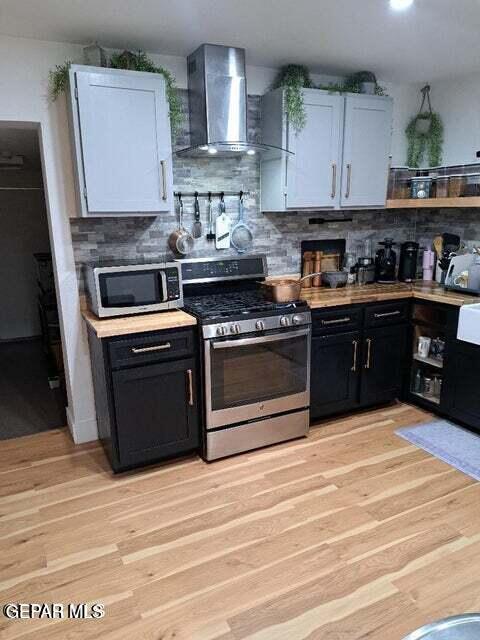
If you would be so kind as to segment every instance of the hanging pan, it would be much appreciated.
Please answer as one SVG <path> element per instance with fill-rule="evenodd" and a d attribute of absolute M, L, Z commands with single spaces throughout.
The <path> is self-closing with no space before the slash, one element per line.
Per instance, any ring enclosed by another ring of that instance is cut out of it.
<path fill-rule="evenodd" d="M 183 227 L 183 202 L 181 193 L 178 194 L 179 212 L 179 227 L 169 235 L 168 243 L 170 248 L 175 254 L 182 256 L 186 256 L 192 251 L 194 244 L 194 240 L 191 234 Z"/>
<path fill-rule="evenodd" d="M 231 231 L 230 243 L 239 253 L 243 253 L 249 249 L 253 241 L 253 234 L 251 230 L 247 225 L 244 220 L 243 191 L 240 191 L 239 198 L 239 215 L 238 220 Z"/>

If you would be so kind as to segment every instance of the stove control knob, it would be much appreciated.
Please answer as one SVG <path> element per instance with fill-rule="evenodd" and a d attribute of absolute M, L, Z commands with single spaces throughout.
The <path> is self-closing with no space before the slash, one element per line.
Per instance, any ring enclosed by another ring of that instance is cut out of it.
<path fill-rule="evenodd" d="M 216 332 L 218 336 L 224 336 L 227 332 L 227 328 L 224 326 L 218 326 Z"/>
<path fill-rule="evenodd" d="M 280 319 L 280 325 L 283 327 L 288 327 L 290 324 L 290 320 L 288 316 L 282 316 Z"/>
<path fill-rule="evenodd" d="M 264 321 L 260 320 L 258 320 L 255 325 L 257 330 L 260 331 L 266 330 L 265 329 L 265 325 Z"/>
<path fill-rule="evenodd" d="M 230 331 L 232 334 L 236 334 L 240 333 L 241 329 L 239 324 L 234 324 L 230 326 Z"/>
<path fill-rule="evenodd" d="M 299 315 L 294 315 L 292 319 L 292 323 L 295 325 L 298 325 L 302 323 L 303 317 Z"/>

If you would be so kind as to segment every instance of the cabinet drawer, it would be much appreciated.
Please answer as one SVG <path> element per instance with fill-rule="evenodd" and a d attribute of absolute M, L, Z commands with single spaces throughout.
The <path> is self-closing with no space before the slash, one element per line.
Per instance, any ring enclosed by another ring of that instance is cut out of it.
<path fill-rule="evenodd" d="M 387 326 L 404 322 L 406 322 L 408 318 L 409 303 L 405 301 L 401 302 L 395 302 L 391 303 L 377 304 L 366 307 L 365 312 L 365 326 L 368 327 Z"/>
<path fill-rule="evenodd" d="M 165 361 L 173 358 L 177 359 L 193 354 L 194 350 L 194 333 L 190 328 L 182 331 L 164 331 L 125 339 L 111 340 L 108 344 L 111 369 L 119 369 L 139 365 Z"/>
<path fill-rule="evenodd" d="M 314 335 L 322 335 L 333 333 L 342 332 L 342 333 L 357 329 L 361 326 L 362 316 L 361 308 L 349 307 L 325 311 L 314 311 L 312 315 L 312 329 Z"/>

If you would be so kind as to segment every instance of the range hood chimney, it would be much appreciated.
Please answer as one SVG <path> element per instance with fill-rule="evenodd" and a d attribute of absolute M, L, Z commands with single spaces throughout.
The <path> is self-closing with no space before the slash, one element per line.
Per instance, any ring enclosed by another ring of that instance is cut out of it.
<path fill-rule="evenodd" d="M 204 43 L 187 58 L 190 129 L 191 147 L 176 152 L 180 155 L 196 157 L 237 157 L 244 154 L 251 155 L 273 151 L 284 152 L 278 148 L 247 141 L 247 92 L 245 62 L 245 49 Z"/>

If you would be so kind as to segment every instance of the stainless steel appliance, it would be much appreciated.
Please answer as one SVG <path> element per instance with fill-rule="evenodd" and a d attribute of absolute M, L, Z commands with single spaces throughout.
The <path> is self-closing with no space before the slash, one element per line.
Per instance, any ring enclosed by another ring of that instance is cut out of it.
<path fill-rule="evenodd" d="M 311 315 L 306 302 L 277 303 L 266 299 L 259 283 L 267 276 L 265 256 L 254 255 L 241 257 L 181 260 L 185 309 L 199 320 L 204 384 L 203 457 L 209 461 L 244 451 L 307 435 L 309 428 Z"/>
<path fill-rule="evenodd" d="M 372 258 L 366 257 L 359 258 L 355 269 L 357 276 L 357 285 L 363 285 L 370 284 L 375 282 L 375 266 Z"/>
<path fill-rule="evenodd" d="M 279 152 L 291 155 L 288 151 L 269 145 L 265 145 L 252 142 L 247 139 L 247 92 L 245 58 L 245 50 L 241 48 L 210 44 L 203 44 L 187 57 L 187 61 L 191 146 L 177 153 L 189 156 L 236 156 L 244 154 L 254 155 L 258 152 L 275 154 Z"/>
<path fill-rule="evenodd" d="M 128 315 L 167 310 L 181 307 L 183 303 L 181 276 L 181 270 L 178 262 L 161 262 L 136 264 L 116 262 L 116 263 L 87 265 L 86 270 L 87 301 L 90 309 L 100 318 Z"/>

